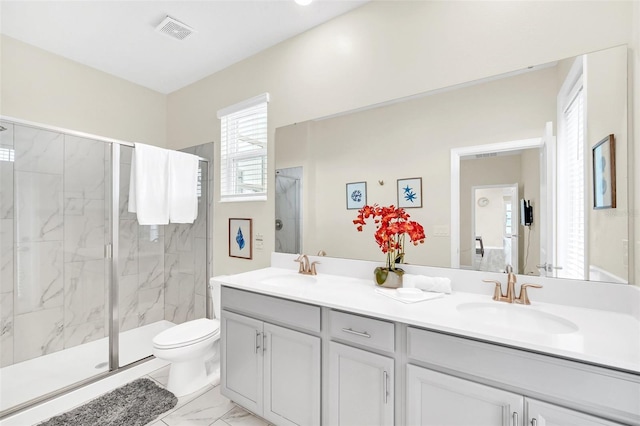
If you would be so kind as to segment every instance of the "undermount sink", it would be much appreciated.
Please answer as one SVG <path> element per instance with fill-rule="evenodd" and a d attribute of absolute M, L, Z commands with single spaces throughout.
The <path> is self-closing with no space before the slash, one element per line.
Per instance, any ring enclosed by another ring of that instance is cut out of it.
<path fill-rule="evenodd" d="M 317 282 L 317 280 L 314 276 L 299 274 L 282 274 L 284 275 L 279 275 L 260 280 L 260 283 L 270 285 L 280 285 L 303 284 L 313 284 Z"/>
<path fill-rule="evenodd" d="M 572 322 L 556 315 L 531 309 L 531 308 L 524 306 L 496 302 L 492 303 L 465 303 L 458 306 L 457 310 L 461 313 L 468 315 L 470 319 L 487 324 L 518 329 L 527 332 L 531 332 L 557 334 L 563 334 L 572 333 L 578 331 L 578 326 Z"/>

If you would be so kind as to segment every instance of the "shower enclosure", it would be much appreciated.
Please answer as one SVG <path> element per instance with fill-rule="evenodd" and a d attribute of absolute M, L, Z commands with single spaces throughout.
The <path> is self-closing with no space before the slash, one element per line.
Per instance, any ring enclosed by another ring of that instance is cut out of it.
<path fill-rule="evenodd" d="M 275 252 L 296 254 L 301 252 L 301 193 L 302 167 L 276 169 L 275 188 Z"/>
<path fill-rule="evenodd" d="M 175 324 L 205 316 L 207 307 L 207 280 L 210 263 L 210 236 L 208 227 L 210 162 L 213 152 L 212 143 L 187 150 L 204 157 L 200 163 L 199 212 L 194 224 L 173 224 L 162 226 L 139 226 L 135 216 L 127 211 L 132 144 L 3 118 L 0 122 L 0 279 L 0 418 L 65 390 L 110 374 L 122 367 L 151 356 L 153 335 Z"/>

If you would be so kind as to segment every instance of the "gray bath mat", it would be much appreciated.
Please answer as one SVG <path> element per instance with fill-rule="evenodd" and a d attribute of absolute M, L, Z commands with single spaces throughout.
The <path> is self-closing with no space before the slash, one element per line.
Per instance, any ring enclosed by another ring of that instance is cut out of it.
<path fill-rule="evenodd" d="M 143 426 L 154 420 L 157 416 L 173 408 L 177 403 L 177 398 L 172 393 L 156 384 L 151 379 L 141 378 L 114 390 L 64 414 L 56 416 L 40 424 L 44 426 L 72 425 L 103 426 Z"/>

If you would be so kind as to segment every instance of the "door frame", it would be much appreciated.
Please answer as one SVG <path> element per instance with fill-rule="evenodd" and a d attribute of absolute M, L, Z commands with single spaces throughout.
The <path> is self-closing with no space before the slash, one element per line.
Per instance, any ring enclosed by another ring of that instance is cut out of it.
<path fill-rule="evenodd" d="M 542 145 L 542 137 L 533 138 L 465 147 L 451 149 L 450 160 L 451 167 L 450 169 L 451 181 L 450 192 L 451 196 L 450 203 L 451 215 L 450 220 L 451 224 L 450 241 L 450 267 L 460 269 L 460 162 L 462 157 L 473 155 L 496 153 L 500 153 L 528 149 L 539 149 Z"/>

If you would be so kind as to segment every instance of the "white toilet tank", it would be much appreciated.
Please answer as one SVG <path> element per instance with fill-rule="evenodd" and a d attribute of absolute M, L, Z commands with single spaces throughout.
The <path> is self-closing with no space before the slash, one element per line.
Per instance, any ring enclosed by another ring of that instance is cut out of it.
<path fill-rule="evenodd" d="M 220 318 L 221 310 L 221 287 L 220 283 L 215 281 L 215 278 L 210 278 L 209 285 L 210 292 L 210 296 L 212 300 L 213 308 L 213 318 Z"/>

